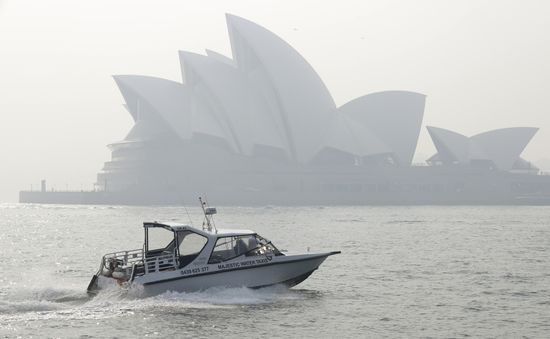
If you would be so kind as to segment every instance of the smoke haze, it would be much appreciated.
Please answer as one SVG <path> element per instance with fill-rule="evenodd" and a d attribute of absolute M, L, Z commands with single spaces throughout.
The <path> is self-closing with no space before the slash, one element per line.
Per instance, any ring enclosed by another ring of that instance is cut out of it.
<path fill-rule="evenodd" d="M 38 187 L 41 178 L 58 189 L 91 189 L 101 165 L 111 156 L 105 145 L 122 139 L 132 124 L 131 117 L 122 106 L 123 100 L 112 78 L 111 74 L 145 74 L 181 81 L 177 50 L 183 49 L 202 53 L 206 47 L 227 55 L 231 54 L 224 17 L 226 12 L 245 17 L 271 30 L 297 49 L 313 67 L 327 85 L 338 106 L 363 94 L 390 89 L 403 89 L 427 94 L 424 124 L 449 128 L 468 136 L 491 129 L 515 126 L 533 126 L 541 129 L 522 155 L 546 171 L 550 169 L 550 119 L 547 114 L 550 103 L 550 68 L 547 62 L 550 58 L 550 5 L 543 1 L 516 2 L 474 1 L 451 2 L 431 1 L 348 1 L 344 2 L 292 1 L 210 1 L 196 2 L 98 1 L 88 2 L 62 1 L 35 2 L 23 1 L 0 1 L 0 160 L 0 201 L 17 201 L 17 190 Z M 423 127 L 415 158 L 415 162 L 421 162 L 436 152 L 427 132 Z"/>

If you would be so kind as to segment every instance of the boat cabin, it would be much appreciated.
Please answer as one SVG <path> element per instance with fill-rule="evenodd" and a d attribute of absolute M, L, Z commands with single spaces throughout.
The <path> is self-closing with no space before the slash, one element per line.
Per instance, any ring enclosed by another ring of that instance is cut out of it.
<path fill-rule="evenodd" d="M 143 251 L 145 266 L 145 272 L 181 269 L 197 259 L 202 264 L 212 264 L 221 263 L 242 256 L 255 256 L 268 254 L 277 255 L 283 255 L 270 241 L 249 230 L 224 230 L 220 229 L 215 231 L 201 230 L 188 225 L 168 223 L 144 222 L 145 238 Z"/>

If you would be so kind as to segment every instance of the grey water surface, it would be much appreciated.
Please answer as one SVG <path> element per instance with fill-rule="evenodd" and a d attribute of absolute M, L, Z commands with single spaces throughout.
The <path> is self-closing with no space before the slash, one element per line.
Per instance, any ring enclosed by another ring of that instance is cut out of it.
<path fill-rule="evenodd" d="M 103 254 L 115 250 L 141 248 L 143 238 L 142 221 L 189 220 L 185 209 L 173 207 L 123 207 L 0 204 L 0 337 L 45 338 L 223 337 L 248 338 L 271 337 L 532 337 L 550 337 L 550 207 L 266 207 L 260 208 L 218 207 L 217 227 L 252 229 L 271 240 L 280 248 L 292 251 L 316 251 L 341 250 L 343 254 L 330 257 L 309 279 L 294 288 L 274 287 L 257 290 L 242 288 L 219 288 L 193 293 L 166 293 L 155 297 L 141 298 L 138 286 L 127 294 L 115 289 L 103 291 L 95 298 L 88 298 L 85 289 Z M 190 208 L 188 212 L 194 225 L 200 225 L 202 220 L 199 208 Z"/>

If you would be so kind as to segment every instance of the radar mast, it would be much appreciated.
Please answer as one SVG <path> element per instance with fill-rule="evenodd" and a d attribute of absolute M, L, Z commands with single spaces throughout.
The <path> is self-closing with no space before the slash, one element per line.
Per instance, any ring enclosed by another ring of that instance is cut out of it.
<path fill-rule="evenodd" d="M 203 201 L 202 197 L 199 197 L 199 201 L 203 210 L 204 216 L 202 227 L 203 230 L 208 230 L 206 231 L 211 232 L 214 230 L 215 233 L 217 233 L 217 229 L 214 222 L 213 217 L 213 215 L 217 213 L 217 211 L 215 207 L 209 207 L 206 199 Z"/>

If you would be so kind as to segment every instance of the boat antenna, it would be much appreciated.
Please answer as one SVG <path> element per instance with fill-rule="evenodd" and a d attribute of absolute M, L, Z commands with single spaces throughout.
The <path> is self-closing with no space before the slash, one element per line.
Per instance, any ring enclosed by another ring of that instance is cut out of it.
<path fill-rule="evenodd" d="M 204 218 L 202 226 L 203 230 L 206 230 L 210 232 L 213 230 L 217 233 L 217 230 L 213 219 L 213 215 L 217 213 L 217 209 L 213 207 L 209 207 L 205 197 L 205 201 L 203 201 L 202 197 L 199 197 L 199 201 L 203 210 L 203 211 L 205 218 Z"/>
<path fill-rule="evenodd" d="M 193 226 L 193 223 L 187 208 L 184 200 L 182 198 L 181 202 L 184 209 L 187 215 L 189 221 L 189 225 L 192 226 Z"/>
<path fill-rule="evenodd" d="M 193 226 L 193 223 L 189 213 L 188 210 L 185 205 L 183 206 L 188 217 L 190 225 Z"/>

